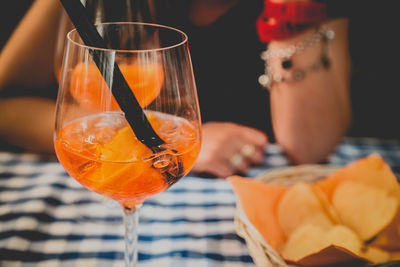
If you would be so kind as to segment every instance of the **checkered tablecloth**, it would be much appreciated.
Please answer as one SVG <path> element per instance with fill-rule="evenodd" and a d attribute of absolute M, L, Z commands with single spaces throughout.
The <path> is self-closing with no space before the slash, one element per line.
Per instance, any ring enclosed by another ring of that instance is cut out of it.
<path fill-rule="evenodd" d="M 0 152 L 0 266 L 85 266 L 124 266 L 123 254 L 124 250 L 122 212 L 119 206 L 114 202 L 103 198 L 83 188 L 72 178 L 68 176 L 60 164 L 53 158 L 45 158 L 30 154 L 17 154 Z M 139 267 L 154 266 L 172 267 L 254 266 L 245 242 L 236 235 L 234 227 L 235 197 L 229 183 L 222 179 L 205 179 L 190 174 L 166 191 L 146 201 L 140 212 L 139 241 Z M 384 141 L 373 139 L 345 139 L 327 160 L 328 164 L 342 165 L 373 153 L 378 153 L 385 159 L 395 172 L 400 173 L 400 143 L 396 141 Z M 267 147 L 264 164 L 251 170 L 246 176 L 254 177 L 271 168 L 289 166 L 289 162 L 278 145 L 272 144 Z"/>

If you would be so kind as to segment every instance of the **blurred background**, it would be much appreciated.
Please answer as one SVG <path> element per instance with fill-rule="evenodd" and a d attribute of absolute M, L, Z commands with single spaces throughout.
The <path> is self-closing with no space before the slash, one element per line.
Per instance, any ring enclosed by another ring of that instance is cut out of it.
<path fill-rule="evenodd" d="M 400 24 L 398 10 L 396 1 L 385 0 L 377 2 L 370 0 L 365 1 L 347 1 L 350 8 L 349 41 L 350 51 L 352 59 L 352 74 L 351 89 L 353 116 L 352 125 L 348 135 L 353 136 L 365 136 L 400 139 L 400 128 L 398 117 L 400 113 L 399 108 L 399 98 L 397 97 L 400 86 L 399 82 L 400 42 L 400 38 L 398 38 Z"/>

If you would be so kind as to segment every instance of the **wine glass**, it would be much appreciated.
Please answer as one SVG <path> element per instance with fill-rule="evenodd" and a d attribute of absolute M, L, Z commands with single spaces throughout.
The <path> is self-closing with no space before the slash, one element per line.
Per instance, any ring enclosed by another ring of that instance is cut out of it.
<path fill-rule="evenodd" d="M 163 191 L 187 174 L 192 167 L 198 155 L 201 144 L 201 123 L 197 96 L 187 37 L 184 33 L 176 29 L 155 24 L 122 22 L 124 23 L 102 23 L 95 26 L 110 48 L 89 47 L 83 44 L 75 29 L 68 33 L 57 102 L 55 133 L 54 137 L 55 149 L 59 161 L 68 173 L 86 188 L 120 203 L 123 209 L 125 230 L 125 258 L 126 266 L 135 266 L 137 259 L 137 238 L 138 210 L 145 199 Z M 115 68 L 119 68 L 150 125 L 163 143 L 152 148 L 134 133 L 135 125 L 140 121 L 132 121 L 115 97 L 121 88 L 110 86 L 117 84 L 106 82 L 115 78 Z M 101 61 L 93 60 L 96 54 Z"/>
<path fill-rule="evenodd" d="M 80 0 L 85 9 L 87 17 L 92 24 L 95 24 L 107 22 L 140 22 L 153 23 L 157 22 L 156 11 L 156 5 L 154 0 Z M 64 9 L 61 9 L 58 24 L 57 34 L 55 42 L 55 51 L 53 61 L 54 74 L 58 82 L 60 82 L 63 59 L 67 33 L 72 30 L 74 26 Z M 118 204 L 109 199 L 99 195 L 93 195 L 92 198 L 110 208 L 114 209 Z M 82 220 L 85 220 L 87 213 L 81 215 Z M 159 4 L 157 6 L 158 9 Z"/>

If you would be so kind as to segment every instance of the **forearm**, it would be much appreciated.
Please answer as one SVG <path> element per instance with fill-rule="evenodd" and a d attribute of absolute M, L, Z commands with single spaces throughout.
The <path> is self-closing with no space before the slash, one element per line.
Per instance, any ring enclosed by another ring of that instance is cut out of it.
<path fill-rule="evenodd" d="M 54 70 L 53 66 L 54 50 L 54 44 L 57 36 L 58 22 L 62 10 L 59 1 L 53 0 L 36 0 L 21 21 L 1 51 L 0 56 L 0 89 L 12 84 L 16 85 L 40 87 L 45 86 L 54 80 Z"/>
<path fill-rule="evenodd" d="M 335 38 L 329 43 L 328 54 L 330 61 L 330 67 L 326 69 L 322 68 L 308 73 L 303 80 L 290 82 L 274 83 L 271 89 L 271 110 L 274 132 L 277 140 L 296 163 L 317 162 L 325 158 L 335 147 L 347 130 L 350 120 L 351 112 L 349 94 L 349 57 L 347 43 L 347 21 L 342 19 L 327 23 L 326 26 L 335 31 Z M 294 65 L 299 68 L 305 68 L 316 61 L 320 55 L 320 50 L 317 45 L 307 49 L 303 53 L 294 56 L 293 61 Z M 288 40 L 272 42 L 269 47 L 273 49 L 280 49 L 299 41 L 312 33 L 310 31 L 302 35 Z M 277 64 L 272 68 L 279 69 Z"/>
<path fill-rule="evenodd" d="M 0 138 L 9 143 L 32 152 L 47 153 L 53 153 L 53 143 L 54 115 L 55 105 L 54 101 L 45 99 L 38 98 L 20 97 L 22 98 L 4 99 L 0 99 Z"/>

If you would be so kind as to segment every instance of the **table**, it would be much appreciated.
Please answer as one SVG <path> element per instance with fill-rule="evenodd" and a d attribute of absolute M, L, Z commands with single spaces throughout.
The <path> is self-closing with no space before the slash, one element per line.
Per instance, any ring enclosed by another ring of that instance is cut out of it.
<path fill-rule="evenodd" d="M 124 266 L 123 257 L 123 227 L 120 207 L 114 202 L 103 198 L 83 188 L 73 179 L 69 177 L 55 158 L 47 158 L 32 154 L 0 152 L 0 266 L 86 266 Z M 229 183 L 222 179 L 207 179 L 190 174 L 166 191 L 146 201 L 141 210 L 139 232 L 139 266 L 164 266 L 217 267 L 254 266 L 245 242 L 236 235 L 234 226 L 235 198 Z M 359 139 L 345 138 L 335 151 L 327 160 L 327 164 L 343 165 L 361 157 L 377 152 L 385 159 L 395 172 L 400 173 L 400 142 L 365 138 Z M 271 168 L 288 166 L 290 163 L 278 145 L 272 143 L 266 150 L 264 163 L 250 170 L 246 176 L 253 177 Z"/>

